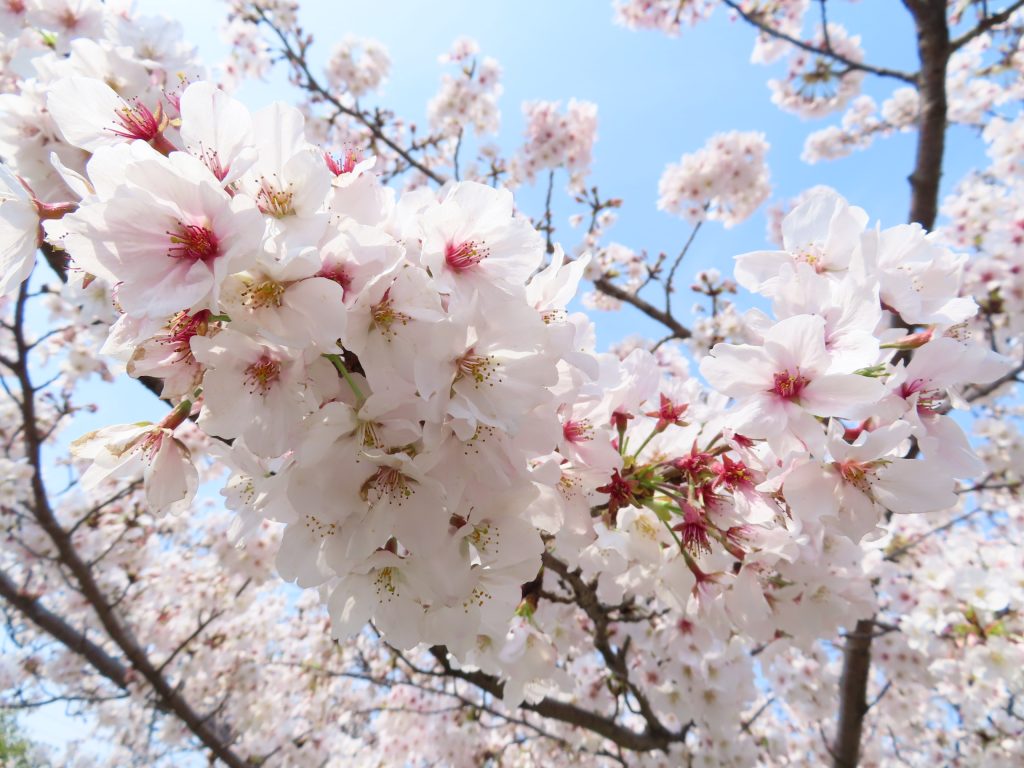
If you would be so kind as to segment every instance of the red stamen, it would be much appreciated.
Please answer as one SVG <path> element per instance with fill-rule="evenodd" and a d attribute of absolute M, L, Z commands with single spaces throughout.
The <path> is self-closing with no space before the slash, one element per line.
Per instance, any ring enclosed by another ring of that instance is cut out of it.
<path fill-rule="evenodd" d="M 138 140 L 151 141 L 160 135 L 166 123 L 160 103 L 157 104 L 155 113 L 139 101 L 134 99 L 115 113 L 115 119 L 119 125 L 120 129 L 116 126 L 110 129 L 114 134 L 130 140 Z"/>
<path fill-rule="evenodd" d="M 781 398 L 787 400 L 793 400 L 797 399 L 804 388 L 810 380 L 800 374 L 798 369 L 796 373 L 790 371 L 778 372 L 774 374 L 773 385 L 772 391 Z"/>
<path fill-rule="evenodd" d="M 352 173 L 358 163 L 361 159 L 361 153 L 354 149 L 345 149 L 340 159 L 335 158 L 330 152 L 324 152 L 324 158 L 328 168 L 334 176 L 339 176 L 346 173 Z"/>
<path fill-rule="evenodd" d="M 248 386 L 250 394 L 254 393 L 258 390 L 261 395 L 266 395 L 272 387 L 280 379 L 281 363 L 264 353 L 260 358 L 245 369 L 245 382 Z"/>
<path fill-rule="evenodd" d="M 208 264 L 220 255 L 218 237 L 209 229 L 200 225 L 180 223 L 178 233 L 168 232 L 171 242 L 167 252 L 169 256 L 194 262 L 201 261 Z"/>
<path fill-rule="evenodd" d="M 448 265 L 454 272 L 463 272 L 475 266 L 489 256 L 489 250 L 483 244 L 472 241 L 466 241 L 460 244 L 449 243 L 446 247 L 445 258 Z"/>
<path fill-rule="evenodd" d="M 593 440 L 593 428 L 590 422 L 585 420 L 568 421 L 563 424 L 563 434 L 566 440 L 571 443 L 576 443 Z"/>

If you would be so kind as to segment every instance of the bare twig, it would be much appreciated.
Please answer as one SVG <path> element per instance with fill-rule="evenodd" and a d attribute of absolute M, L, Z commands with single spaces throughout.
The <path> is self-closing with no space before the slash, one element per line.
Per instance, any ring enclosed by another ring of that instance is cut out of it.
<path fill-rule="evenodd" d="M 802 50 L 831 59 L 846 66 L 850 70 L 857 70 L 883 77 L 892 78 L 916 85 L 917 79 L 915 74 L 895 69 L 871 65 L 851 59 L 833 50 L 831 46 L 819 47 L 783 32 L 777 29 L 764 21 L 756 14 L 745 10 L 737 0 L 722 0 L 726 5 L 745 21 L 771 37 L 785 41 Z"/>
<path fill-rule="evenodd" d="M 344 104 L 316 79 L 311 71 L 304 55 L 296 47 L 285 32 L 271 20 L 263 9 L 255 8 L 256 16 L 269 27 L 281 43 L 281 51 L 303 79 L 302 87 L 332 106 L 339 113 L 352 117 L 369 130 L 376 140 L 381 141 L 412 167 L 434 182 L 440 184 L 444 183 L 444 178 L 412 156 L 410 150 L 399 145 L 383 131 L 379 120 L 374 120 L 361 110 L 354 109 Z"/>
<path fill-rule="evenodd" d="M 954 39 L 951 43 L 951 50 L 956 51 L 974 39 L 997 26 L 1006 22 L 1013 14 L 1024 6 L 1024 0 L 1014 0 L 1007 8 L 994 14 L 985 16 L 975 27 Z"/>
<path fill-rule="evenodd" d="M 626 290 L 612 282 L 606 277 L 602 277 L 594 281 L 594 285 L 599 291 L 630 305 L 667 327 L 672 333 L 674 338 L 685 339 L 692 335 L 691 331 L 680 323 L 672 316 L 654 306 L 642 298 Z"/>
<path fill-rule="evenodd" d="M 37 522 L 53 543 L 60 561 L 75 580 L 79 592 L 89 604 L 112 642 L 121 650 L 126 660 L 152 688 L 162 706 L 172 713 L 219 759 L 231 768 L 246 768 L 246 761 L 231 749 L 230 740 L 225 739 L 217 728 L 204 721 L 186 700 L 155 667 L 144 648 L 117 615 L 104 593 L 94 572 L 78 553 L 68 532 L 63 528 L 52 509 L 43 479 L 42 439 L 38 430 L 35 397 L 38 390 L 29 374 L 28 349 L 24 328 L 27 287 L 26 283 L 21 286 L 14 313 L 14 340 L 18 355 L 16 375 L 21 391 L 20 415 L 23 425 L 23 446 L 25 456 L 33 470 L 31 483 L 32 495 L 32 512 Z"/>

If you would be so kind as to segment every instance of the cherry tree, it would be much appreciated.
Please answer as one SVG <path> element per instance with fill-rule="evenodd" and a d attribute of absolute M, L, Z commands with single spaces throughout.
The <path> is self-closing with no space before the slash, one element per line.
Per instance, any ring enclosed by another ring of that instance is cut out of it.
<path fill-rule="evenodd" d="M 664 167 L 657 206 L 691 226 L 688 238 L 655 258 L 610 239 L 617 211 L 633 190 L 601 191 L 590 175 L 598 107 L 580 100 L 526 102 L 523 145 L 497 147 L 503 71 L 472 39 L 458 39 L 441 58 L 446 72 L 420 126 L 378 102 L 392 63 L 381 43 L 345 36 L 319 68 L 300 8 L 289 0 L 232 0 L 225 26 L 233 54 L 219 74 L 205 70 L 175 23 L 90 0 L 33 0 L 0 5 L 0 384 L 1 597 L 6 620 L 3 707 L 31 709 L 59 701 L 86 715 L 106 740 L 98 754 L 69 749 L 64 763 L 157 766 L 203 761 L 231 766 L 412 765 L 1017 765 L 1023 760 L 1024 564 L 1020 539 L 1022 316 L 1022 2 L 904 0 L 920 65 L 911 72 L 871 62 L 856 31 L 829 19 L 839 0 L 620 0 L 612 9 L 621 25 L 686 38 L 714 13 L 754 30 L 754 62 L 786 62 L 786 77 L 768 82 L 778 108 L 839 123 L 808 133 L 803 158 L 812 164 L 849 154 L 897 132 L 915 133 L 907 221 L 874 221 L 841 191 L 818 186 L 773 207 L 766 246 L 684 282 L 685 259 L 704 227 L 737 225 L 771 197 L 766 138 L 758 132 L 722 132 Z M 92 408 L 82 387 L 95 378 L 151 390 L 153 420 L 81 430 L 74 418 Z M 939 198 L 943 163 L 955 123 L 977 129 L 989 158 Z M 665 334 L 597 349 L 594 323 L 610 311 L 643 315 Z M 296 103 L 242 104 L 233 90 L 277 67 L 287 71 Z M 534 184 L 547 191 L 540 211 L 520 208 L 515 195 Z M 564 183 L 576 212 L 566 229 L 553 214 Z M 870 78 L 894 89 L 880 106 L 861 89 Z M 677 307 L 687 289 L 698 305 L 691 319 Z"/>

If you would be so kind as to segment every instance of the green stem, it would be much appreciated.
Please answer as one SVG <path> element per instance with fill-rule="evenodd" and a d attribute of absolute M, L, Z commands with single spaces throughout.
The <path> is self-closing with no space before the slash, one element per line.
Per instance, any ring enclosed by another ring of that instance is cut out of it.
<path fill-rule="evenodd" d="M 685 555 L 686 553 L 681 540 L 670 524 L 669 521 L 662 519 L 663 523 L 670 534 L 675 541 L 681 552 Z"/>
<path fill-rule="evenodd" d="M 633 454 L 633 458 L 636 459 L 643 450 L 657 434 L 660 434 L 660 429 L 659 431 L 656 427 L 647 437 L 640 446 Z"/>
<path fill-rule="evenodd" d="M 160 422 L 160 426 L 167 429 L 174 430 L 188 419 L 194 404 L 193 400 L 201 394 L 203 388 L 197 388 L 192 399 L 184 399 Z"/>
<path fill-rule="evenodd" d="M 362 406 L 366 399 L 343 362 L 340 355 L 334 354 L 324 354 L 323 356 L 330 360 L 339 373 L 345 380 L 357 399 L 357 408 Z"/>

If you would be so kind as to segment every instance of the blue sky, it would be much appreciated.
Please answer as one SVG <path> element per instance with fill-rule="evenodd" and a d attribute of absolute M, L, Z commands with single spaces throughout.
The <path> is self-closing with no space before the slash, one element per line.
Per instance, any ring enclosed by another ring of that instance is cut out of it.
<path fill-rule="evenodd" d="M 425 124 L 427 100 L 435 93 L 444 69 L 436 60 L 458 36 L 471 36 L 503 66 L 502 130 L 497 142 L 509 151 L 520 144 L 524 125 L 520 108 L 522 101 L 584 99 L 599 104 L 599 135 L 590 183 L 599 185 L 603 195 L 624 198 L 625 204 L 609 237 L 636 250 L 677 252 L 689 233 L 688 224 L 656 210 L 658 180 L 666 164 L 701 147 L 714 132 L 756 129 L 767 134 L 774 200 L 785 200 L 816 184 L 830 184 L 886 226 L 905 221 L 910 194 L 906 179 L 913 162 L 914 136 L 902 135 L 879 141 L 870 150 L 839 161 L 808 166 L 799 159 L 807 133 L 838 121 L 838 116 L 811 122 L 780 112 L 771 104 L 766 79 L 782 75 L 782 64 L 767 68 L 748 63 L 754 34 L 743 22 L 732 22 L 724 12 L 675 39 L 653 32 L 634 32 L 614 25 L 610 0 L 431 0 L 377 0 L 370 2 L 307 1 L 299 13 L 303 26 L 317 36 L 311 56 L 322 65 L 336 40 L 347 34 L 378 39 L 388 47 L 392 60 L 391 78 L 379 94 L 379 103 L 412 120 Z M 913 26 L 898 3 L 829 4 L 831 17 L 863 33 L 868 61 L 912 70 L 916 66 Z M 680 272 L 682 278 L 712 266 L 730 274 L 733 255 L 766 246 L 764 211 L 730 231 L 714 223 L 703 229 Z M 198 47 L 207 64 L 216 64 L 226 52 L 218 32 L 226 6 L 206 0 L 139 0 L 140 11 L 172 15 L 183 23 L 187 39 Z M 107 405 L 98 414 L 71 428 L 70 438 L 108 423 L 160 418 L 165 409 L 140 387 L 123 384 L 114 389 L 96 384 L 83 394 Z M 952 131 L 944 182 L 944 195 L 966 169 L 981 162 L 984 148 L 966 129 Z M 39 711 L 25 721 L 34 737 L 56 744 L 88 732 L 88 726 L 66 719 L 57 707 Z M 632 333 L 660 334 L 661 329 L 630 312 L 596 317 L 602 345 Z M 279 68 L 268 83 L 247 83 L 237 95 L 254 110 L 276 99 L 292 100 L 295 94 Z M 556 207 L 557 238 L 575 242 L 565 218 L 578 210 L 563 199 Z M 518 205 L 534 217 L 542 212 L 542 189 L 522 191 Z M 880 102 L 899 84 L 867 78 L 865 90 Z M 683 311 L 692 303 L 682 298 L 675 304 Z"/>

